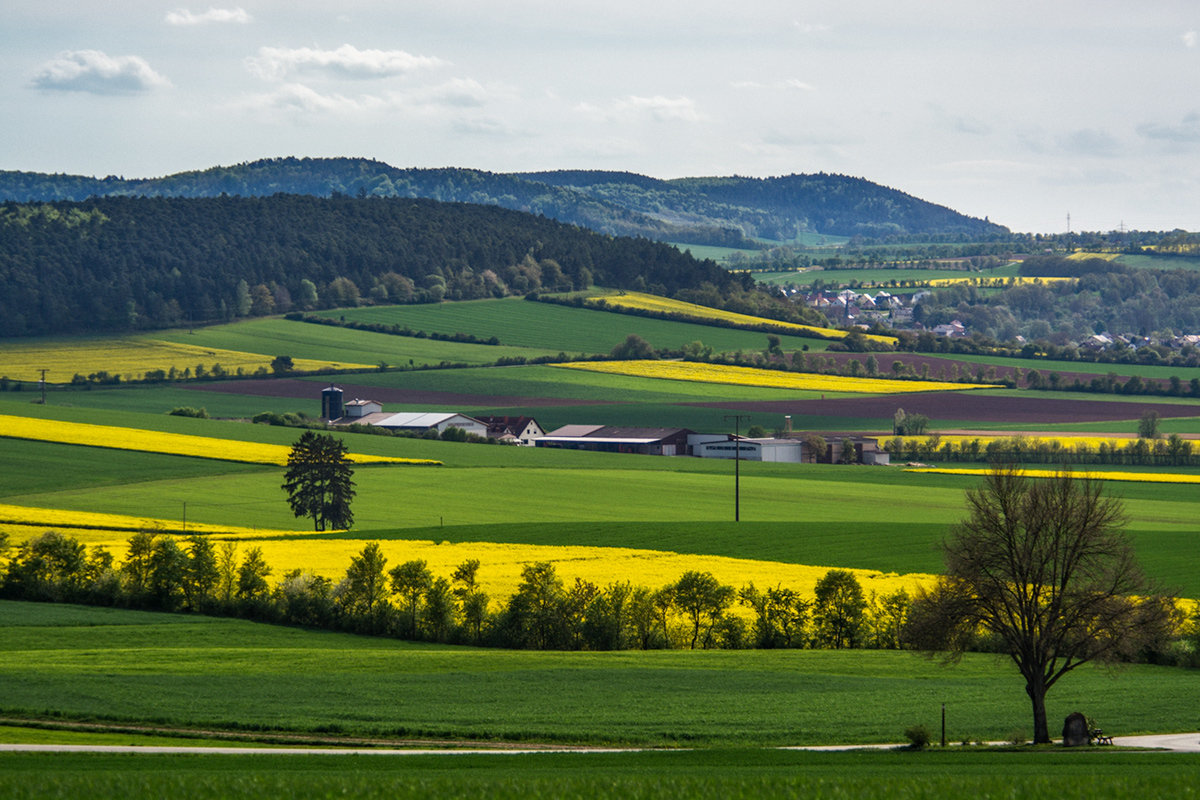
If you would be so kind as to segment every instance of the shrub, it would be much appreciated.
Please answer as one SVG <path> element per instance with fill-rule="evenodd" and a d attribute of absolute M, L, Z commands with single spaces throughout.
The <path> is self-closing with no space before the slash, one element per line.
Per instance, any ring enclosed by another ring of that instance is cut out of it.
<path fill-rule="evenodd" d="M 168 412 L 170 415 L 206 419 L 209 417 L 205 408 L 183 407 L 177 407 Z"/>
<path fill-rule="evenodd" d="M 924 749 L 929 746 L 931 739 L 931 735 L 927 727 L 921 724 L 909 726 L 903 733 L 910 743 L 909 745 L 910 749 L 919 750 Z"/>

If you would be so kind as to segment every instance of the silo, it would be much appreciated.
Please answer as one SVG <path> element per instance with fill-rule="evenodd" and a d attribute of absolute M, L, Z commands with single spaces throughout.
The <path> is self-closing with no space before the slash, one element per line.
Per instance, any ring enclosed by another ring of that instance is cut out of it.
<path fill-rule="evenodd" d="M 321 417 L 327 420 L 334 420 L 343 417 L 343 390 L 332 385 L 322 392 Z"/>

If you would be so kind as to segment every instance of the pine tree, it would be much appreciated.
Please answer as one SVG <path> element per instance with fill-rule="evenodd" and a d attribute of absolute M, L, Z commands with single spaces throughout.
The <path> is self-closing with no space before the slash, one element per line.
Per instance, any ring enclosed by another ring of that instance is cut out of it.
<path fill-rule="evenodd" d="M 355 493 L 347 447 L 341 440 L 329 435 L 320 435 L 308 430 L 294 445 L 288 458 L 284 484 L 280 487 L 288 493 L 288 499 L 295 516 L 312 516 L 316 531 L 330 529 L 349 529 L 354 521 L 350 506 Z"/>

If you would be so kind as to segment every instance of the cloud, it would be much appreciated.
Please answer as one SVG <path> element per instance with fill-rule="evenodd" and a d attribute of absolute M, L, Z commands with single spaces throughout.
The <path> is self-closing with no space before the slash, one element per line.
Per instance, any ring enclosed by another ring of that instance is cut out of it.
<path fill-rule="evenodd" d="M 31 82 L 35 88 L 51 91 L 74 91 L 105 95 L 141 93 L 169 85 L 169 81 L 151 68 L 145 60 L 137 56 L 110 56 L 96 49 L 61 52 L 56 58 L 44 64 Z"/>
<path fill-rule="evenodd" d="M 413 90 L 397 96 L 404 102 L 428 106 L 459 107 L 457 108 L 478 107 L 485 105 L 489 94 L 482 85 L 471 79 L 454 79 L 439 85 Z"/>
<path fill-rule="evenodd" d="M 387 104 L 382 98 L 367 95 L 356 99 L 337 94 L 322 94 L 305 85 L 297 83 L 288 83 L 269 93 L 252 95 L 242 103 L 243 107 L 258 110 L 269 110 L 310 114 L 339 114 L 354 113 L 381 107 Z"/>
<path fill-rule="evenodd" d="M 230 23 L 245 24 L 252 21 L 251 15 L 242 8 L 222 9 L 210 7 L 206 12 L 196 13 L 186 9 L 179 9 L 167 13 L 165 20 L 168 24 L 176 26 L 194 26 L 212 23 Z"/>
<path fill-rule="evenodd" d="M 794 21 L 793 26 L 801 33 L 805 35 L 810 35 L 827 33 L 832 29 L 830 25 L 817 23 L 806 23 L 798 21 Z"/>
<path fill-rule="evenodd" d="M 1200 112 L 1192 112 L 1184 116 L 1180 124 L 1170 125 L 1148 123 L 1138 126 L 1137 131 L 1140 135 L 1148 139 L 1166 142 L 1170 144 L 1187 144 L 1200 142 Z"/>
<path fill-rule="evenodd" d="M 1182 34 L 1181 38 L 1185 46 L 1189 48 L 1195 48 L 1200 41 L 1200 37 L 1195 29 Z"/>
<path fill-rule="evenodd" d="M 414 55 L 398 50 L 360 50 L 348 43 L 334 50 L 323 50 L 308 48 L 292 49 L 261 47 L 257 57 L 247 59 L 248 67 L 261 77 L 270 80 L 281 80 L 296 72 L 317 72 L 338 78 L 369 79 L 390 77 L 418 70 L 438 67 L 447 63 L 439 59 Z"/>
<path fill-rule="evenodd" d="M 750 80 L 735 81 L 731 82 L 731 86 L 738 89 L 779 89 L 809 91 L 815 91 L 815 87 L 811 84 L 796 78 L 790 78 L 767 83 Z"/>
<path fill-rule="evenodd" d="M 613 101 L 606 106 L 599 106 L 588 103 L 582 103 L 576 106 L 576 110 L 587 115 L 606 120 L 628 119 L 639 117 L 647 117 L 658 122 L 670 122 L 674 121 L 697 122 L 703 118 L 697 109 L 694 101 L 685 97 L 670 98 L 659 95 L 654 97 L 631 96 Z"/>

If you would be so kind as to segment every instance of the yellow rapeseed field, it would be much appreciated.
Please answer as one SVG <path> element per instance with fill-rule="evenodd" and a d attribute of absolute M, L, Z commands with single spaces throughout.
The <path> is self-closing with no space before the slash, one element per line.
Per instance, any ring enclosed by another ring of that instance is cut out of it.
<path fill-rule="evenodd" d="M 285 465 L 291 448 L 284 445 L 267 444 L 119 427 L 0 415 L 0 437 L 13 438 L 188 456 L 239 462 Z M 351 453 L 348 459 L 357 464 L 389 463 L 437 465 L 440 461 L 355 454 Z"/>
<path fill-rule="evenodd" d="M 1108 261 L 1114 261 L 1120 257 L 1122 253 L 1114 252 L 1096 252 L 1078 251 L 1067 256 L 1067 260 L 1075 260 L 1080 261 L 1098 258 Z"/>
<path fill-rule="evenodd" d="M 18 544 L 48 529 L 68 529 L 71 536 L 87 544 L 124 544 L 129 534 L 140 531 L 153 531 L 165 533 L 185 533 L 220 534 L 225 536 L 292 535 L 292 531 L 256 529 L 246 527 L 187 522 L 185 531 L 183 521 L 94 512 L 89 512 L 0 504 L 0 531 L 8 532 L 12 541 Z"/>
<path fill-rule="evenodd" d="M 952 444 L 956 449 L 963 444 L 978 440 L 981 447 L 986 447 L 990 442 L 1020 439 L 1028 449 L 1033 449 L 1042 444 L 1057 445 L 1063 449 L 1072 450 L 1084 446 L 1094 453 L 1102 443 L 1114 444 L 1123 447 L 1134 440 L 1128 437 L 1115 436 L 1087 435 L 954 435 L 938 435 L 939 445 Z M 924 444 L 928 443 L 932 437 L 928 436 L 878 436 L 875 440 L 881 445 L 898 438 L 904 443 L 915 441 Z"/>
<path fill-rule="evenodd" d="M 1076 478 L 1112 481 L 1193 484 L 1200 484 L 1200 475 L 1190 474 L 1151 473 L 1120 471 L 1096 471 L 1072 470 L 1071 475 Z M 989 474 L 990 468 L 963 468 L 915 467 L 904 471 L 962 475 L 972 475 L 983 476 Z M 1058 472 L 1052 469 L 1021 469 L 1020 473 L 1026 477 L 1037 478 L 1046 478 L 1055 476 Z"/>
<path fill-rule="evenodd" d="M 601 586 L 620 581 L 655 588 L 674 582 L 686 571 L 711 572 L 720 582 L 739 588 L 753 582 L 759 589 L 781 585 L 811 595 L 813 586 L 831 567 L 816 566 L 637 549 L 576 546 L 553 546 L 478 542 L 454 543 L 419 540 L 378 540 L 389 569 L 409 560 L 425 560 L 433 575 L 448 578 L 459 564 L 475 558 L 481 563 L 478 579 L 495 604 L 516 592 L 524 564 L 550 561 L 568 587 L 578 578 Z M 352 557 L 358 555 L 370 539 L 317 539 L 292 531 L 269 531 L 188 523 L 188 533 L 204 533 L 215 542 L 234 541 L 240 554 L 252 547 L 260 548 L 275 581 L 291 570 L 309 571 L 337 582 L 344 576 Z M 52 520 L 70 536 L 90 546 L 103 546 L 120 562 L 125 558 L 131 533 L 141 530 L 177 533 L 179 522 L 76 512 L 59 512 L 0 505 L 0 530 L 7 530 L 15 545 L 56 526 Z M 872 570 L 852 570 L 866 592 L 889 593 L 902 588 L 910 592 L 933 581 L 932 575 L 884 573 Z M 41 525 L 6 525 L 5 518 L 43 516 Z M 74 523 L 104 525 L 107 529 L 73 527 Z"/>
<path fill-rule="evenodd" d="M 99 339 L 43 340 L 27 342 L 6 341 L 0 351 L 0 375 L 16 380 L 31 381 L 40 379 L 42 369 L 47 370 L 46 381 L 53 383 L 69 383 L 76 374 L 86 376 L 103 371 L 130 381 L 140 379 L 151 370 L 170 371 L 173 366 L 180 374 L 185 368 L 194 371 L 199 363 L 209 372 L 216 363 L 229 373 L 235 373 L 240 368 L 248 374 L 269 366 L 274 356 L 160 341 L 146 336 L 131 336 Z M 370 369 L 371 365 L 344 363 L 294 358 L 294 369 L 306 371 L 333 368 Z"/>
<path fill-rule="evenodd" d="M 883 394 L 960 390 L 980 388 L 992 388 L 988 385 L 914 380 L 896 380 L 880 378 L 861 378 L 811 373 L 796 373 L 717 364 L 679 361 L 631 360 L 625 361 L 572 362 L 553 365 L 558 367 L 640 377 L 735 385 L 790 389 L 808 391 Z"/>
<path fill-rule="evenodd" d="M 931 279 L 926 282 L 928 286 L 937 287 L 955 285 L 965 285 L 986 288 L 1002 288 L 1011 286 L 1035 284 L 1048 284 L 1052 283 L 1077 280 L 1076 278 L 1064 277 L 1015 276 L 1007 277 L 973 277 L 965 276 L 961 277 Z"/>
<path fill-rule="evenodd" d="M 698 321 L 702 323 L 716 321 L 749 326 L 769 325 L 793 331 L 798 335 L 816 335 L 829 338 L 843 338 L 848 334 L 840 330 L 787 322 L 732 312 L 638 292 L 624 292 L 617 295 L 607 295 L 601 298 L 589 298 L 588 303 L 598 305 L 601 299 L 606 306 L 663 313 L 682 319 Z M 864 334 L 866 339 L 894 345 L 897 340 L 893 337 Z"/>

